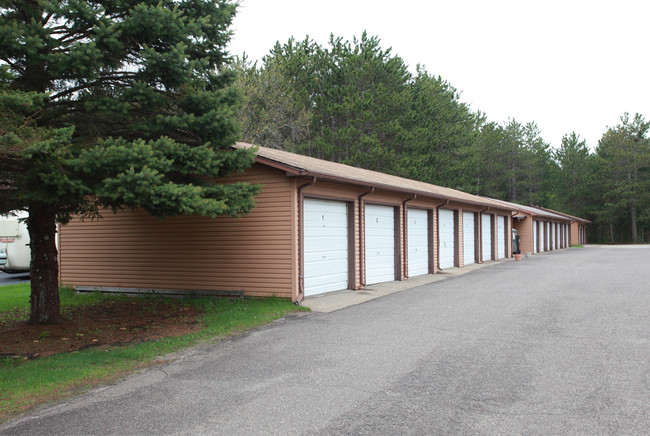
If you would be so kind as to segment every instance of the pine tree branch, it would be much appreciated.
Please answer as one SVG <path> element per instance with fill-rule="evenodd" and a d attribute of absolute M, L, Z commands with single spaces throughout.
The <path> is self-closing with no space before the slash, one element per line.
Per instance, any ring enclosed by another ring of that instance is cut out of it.
<path fill-rule="evenodd" d="M 58 93 L 51 96 L 49 100 L 56 100 L 60 98 L 77 92 L 86 89 L 105 84 L 124 85 L 129 83 L 129 80 L 136 78 L 135 74 L 124 74 L 120 76 L 108 77 L 103 77 L 93 82 L 88 83 L 74 87 L 68 88 L 64 91 Z"/>
<path fill-rule="evenodd" d="M 23 74 L 24 74 L 26 70 L 10 60 L 10 59 L 5 57 L 1 57 L 0 60 L 7 63 L 11 68 Z"/>

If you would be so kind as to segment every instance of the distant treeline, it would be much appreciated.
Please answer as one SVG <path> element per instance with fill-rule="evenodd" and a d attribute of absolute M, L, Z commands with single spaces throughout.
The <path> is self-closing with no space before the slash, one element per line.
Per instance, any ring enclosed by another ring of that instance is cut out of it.
<path fill-rule="evenodd" d="M 240 113 L 243 140 L 268 147 L 277 148 L 458 189 L 471 193 L 529 205 L 538 205 L 592 220 L 590 241 L 609 242 L 635 242 L 650 239 L 650 192 L 650 142 L 648 138 L 649 123 L 640 115 L 622 115 L 619 125 L 607 129 L 593 153 L 576 132 L 566 133 L 559 149 L 551 148 L 534 122 L 524 123 L 511 119 L 501 124 L 490 121 L 484 113 L 473 111 L 460 100 L 458 91 L 449 83 L 418 65 L 414 76 L 402 59 L 381 47 L 379 39 L 365 34 L 350 41 L 332 36 L 327 46 L 322 46 L 307 38 L 301 41 L 291 39 L 285 44 L 277 43 L 260 64 L 251 64 L 245 57 L 236 63 L 237 83 L 245 97 Z"/>

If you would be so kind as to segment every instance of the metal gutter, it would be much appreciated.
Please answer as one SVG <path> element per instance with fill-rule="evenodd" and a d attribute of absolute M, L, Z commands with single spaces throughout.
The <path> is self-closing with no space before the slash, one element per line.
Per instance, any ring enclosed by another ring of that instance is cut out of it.
<path fill-rule="evenodd" d="M 402 210 L 404 234 L 404 241 L 402 241 L 402 249 L 403 257 L 401 261 L 402 265 L 402 269 L 406 264 L 406 268 L 402 271 L 402 275 L 407 279 L 409 278 L 408 273 L 408 215 L 406 205 L 406 203 L 413 200 L 417 198 L 417 194 L 413 194 L 411 198 L 406 199 L 402 201 Z"/>
<path fill-rule="evenodd" d="M 364 227 L 365 219 L 365 215 L 363 205 L 363 197 L 373 193 L 376 190 L 373 186 L 370 191 L 363 193 L 358 196 L 358 206 L 359 210 L 358 214 L 359 228 L 359 267 L 360 265 L 359 273 L 360 277 L 359 278 L 360 288 L 366 288 L 365 275 L 365 244 L 364 237 L 365 231 Z"/>
<path fill-rule="evenodd" d="M 304 209 L 303 201 L 304 199 L 303 190 L 309 186 L 313 186 L 318 179 L 314 176 L 311 182 L 301 185 L 298 189 L 298 238 L 299 242 L 298 253 L 298 295 L 295 303 L 298 304 L 304 299 L 304 237 L 303 231 Z"/>

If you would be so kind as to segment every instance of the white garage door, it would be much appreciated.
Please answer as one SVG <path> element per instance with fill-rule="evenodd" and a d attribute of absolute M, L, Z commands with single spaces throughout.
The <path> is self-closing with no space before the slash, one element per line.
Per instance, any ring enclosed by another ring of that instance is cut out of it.
<path fill-rule="evenodd" d="M 536 253 L 538 252 L 537 239 L 538 241 L 538 223 L 537 221 L 533 221 L 533 238 L 534 236 L 533 245 L 533 252 Z"/>
<path fill-rule="evenodd" d="M 549 242 L 549 237 L 548 235 L 550 230 L 549 229 L 549 223 L 544 223 L 544 251 L 550 251 L 551 244 L 550 246 Z"/>
<path fill-rule="evenodd" d="M 549 251 L 553 250 L 555 249 L 554 244 L 554 225 L 553 223 L 549 223 Z"/>
<path fill-rule="evenodd" d="M 303 215 L 304 249 L 304 278 L 305 296 L 319 294 L 325 292 L 346 289 L 348 288 L 348 249 L 347 206 L 344 202 L 314 199 L 305 199 L 303 203 L 304 207 Z"/>
<path fill-rule="evenodd" d="M 566 223 L 564 226 L 564 246 L 565 248 L 568 247 L 569 244 L 568 239 L 568 233 L 569 231 L 568 226 Z"/>
<path fill-rule="evenodd" d="M 410 277 L 429 273 L 429 248 L 428 225 L 428 214 L 426 210 L 408 208 L 407 212 L 408 216 L 408 225 L 407 229 L 408 235 L 408 273 Z"/>
<path fill-rule="evenodd" d="M 395 221 L 394 212 L 394 208 L 390 206 L 365 205 L 365 251 L 366 285 L 395 280 L 395 239 L 394 228 Z"/>
<path fill-rule="evenodd" d="M 470 212 L 463 212 L 463 234 L 464 264 L 467 265 L 475 263 L 475 230 L 474 213 Z"/>
<path fill-rule="evenodd" d="M 506 245 L 505 242 L 506 235 L 505 232 L 506 224 L 506 220 L 505 216 L 498 216 L 497 219 L 498 223 L 497 230 L 497 258 L 500 259 L 506 257 L 505 250 Z"/>
<path fill-rule="evenodd" d="M 540 235 L 540 241 L 539 243 L 540 247 L 539 251 L 544 253 L 545 249 L 545 225 L 544 221 L 539 223 Z"/>
<path fill-rule="evenodd" d="M 455 258 L 454 254 L 455 250 L 454 241 L 455 230 L 454 225 L 454 212 L 450 210 L 439 209 L 439 224 L 438 228 L 439 232 L 439 243 L 440 247 L 439 258 L 439 263 L 441 269 L 454 267 L 454 263 Z"/>
<path fill-rule="evenodd" d="M 482 260 L 485 261 L 492 260 L 492 234 L 491 215 L 481 214 L 481 219 L 482 251 Z"/>

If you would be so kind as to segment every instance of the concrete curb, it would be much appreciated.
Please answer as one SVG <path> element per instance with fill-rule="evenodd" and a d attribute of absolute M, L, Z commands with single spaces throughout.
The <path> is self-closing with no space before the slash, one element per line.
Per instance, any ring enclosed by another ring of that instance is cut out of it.
<path fill-rule="evenodd" d="M 306 297 L 301 304 L 315 312 L 328 313 L 348 307 L 366 302 L 383 296 L 447 279 L 452 277 L 469 273 L 473 271 L 501 263 L 515 260 L 513 258 L 497 260 L 479 264 L 474 264 L 460 268 L 453 268 L 442 271 L 435 274 L 428 274 L 414 277 L 407 280 L 386 282 L 372 285 L 364 289 L 358 290 L 347 290 L 327 293 L 320 295 Z"/>

